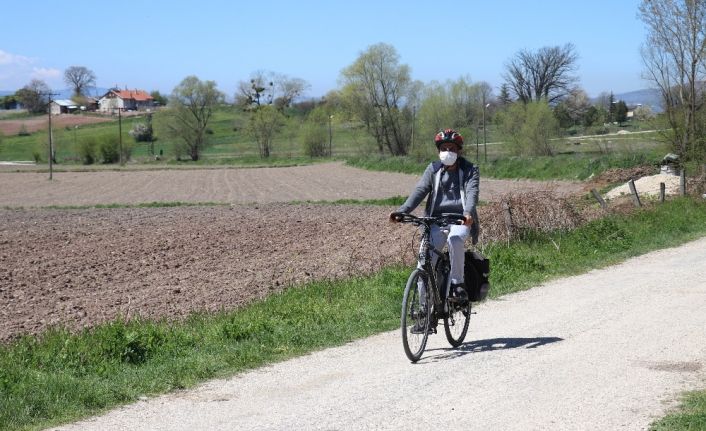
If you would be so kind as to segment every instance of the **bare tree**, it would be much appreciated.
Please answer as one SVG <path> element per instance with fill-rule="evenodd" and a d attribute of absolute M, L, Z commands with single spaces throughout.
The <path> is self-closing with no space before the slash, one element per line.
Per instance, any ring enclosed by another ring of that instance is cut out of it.
<path fill-rule="evenodd" d="M 85 91 L 90 87 L 95 85 L 96 77 L 93 71 L 82 66 L 72 66 L 64 71 L 64 80 L 66 84 L 71 86 L 74 92 L 74 96 L 77 97 L 85 96 Z"/>
<path fill-rule="evenodd" d="M 293 101 L 304 93 L 309 86 L 305 80 L 298 78 L 292 78 L 287 75 L 264 71 L 260 71 L 252 73 L 249 81 L 241 81 L 236 92 L 236 103 L 247 109 L 256 109 L 263 105 L 273 104 L 280 110 L 291 105 Z"/>
<path fill-rule="evenodd" d="M 380 152 L 387 150 L 394 155 L 407 155 L 411 141 L 411 127 L 412 111 L 409 102 L 415 98 L 420 86 L 411 80 L 409 66 L 399 63 L 399 56 L 393 46 L 382 43 L 371 46 L 357 58 L 355 62 L 342 70 L 341 75 L 343 97 L 350 113 L 364 122 L 367 130 L 375 139 Z"/>
<path fill-rule="evenodd" d="M 573 45 L 569 43 L 562 47 L 558 46 L 552 47 L 544 47 L 535 52 L 524 50 L 518 52 L 515 56 L 506 66 L 506 72 L 503 76 L 511 92 L 524 103 L 535 101 L 545 100 L 550 103 L 562 97 L 572 90 L 578 78 L 571 74 L 575 71 L 578 58 Z"/>
<path fill-rule="evenodd" d="M 214 110 L 223 99 L 223 94 L 217 89 L 215 81 L 201 81 L 195 76 L 188 76 L 175 87 L 169 99 L 169 116 L 167 124 L 168 133 L 173 137 L 180 139 L 184 147 L 193 161 L 199 160 L 202 151 L 207 144 L 207 127 Z"/>
<path fill-rule="evenodd" d="M 671 132 L 667 138 L 682 156 L 693 157 L 704 151 L 703 142 L 704 132 L 698 118 L 704 95 L 703 82 L 706 76 L 706 2 L 698 0 L 666 0 L 656 1 L 644 0 L 639 8 L 639 15 L 648 28 L 647 40 L 642 49 L 642 57 L 646 67 L 645 78 L 653 82 L 662 94 Z"/>

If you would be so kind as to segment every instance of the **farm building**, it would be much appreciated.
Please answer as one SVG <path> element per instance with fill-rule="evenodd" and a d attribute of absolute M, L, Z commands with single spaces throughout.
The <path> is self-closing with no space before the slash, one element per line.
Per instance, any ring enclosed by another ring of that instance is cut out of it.
<path fill-rule="evenodd" d="M 52 115 L 55 115 L 67 113 L 71 113 L 75 111 L 79 108 L 77 104 L 73 101 L 68 99 L 59 99 L 57 100 L 53 100 L 50 105 L 50 110 Z"/>
<path fill-rule="evenodd" d="M 153 99 L 147 91 L 139 90 L 127 90 L 111 89 L 103 96 L 98 101 L 100 112 L 107 113 L 114 113 L 117 109 L 126 110 L 141 110 L 149 108 L 153 106 Z"/>

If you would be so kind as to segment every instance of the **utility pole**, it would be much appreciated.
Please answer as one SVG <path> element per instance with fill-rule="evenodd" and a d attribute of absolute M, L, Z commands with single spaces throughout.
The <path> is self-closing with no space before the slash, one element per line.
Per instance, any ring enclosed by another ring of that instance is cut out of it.
<path fill-rule="evenodd" d="M 51 110 L 52 96 L 59 95 L 56 93 L 39 93 L 40 97 L 43 96 L 48 96 L 49 98 L 47 103 L 48 121 L 48 128 L 49 148 L 48 153 L 49 176 L 49 180 L 53 180 L 53 161 L 54 153 L 53 148 L 52 125 L 51 118 L 52 120 Z"/>
<path fill-rule="evenodd" d="M 122 108 L 118 107 L 119 121 L 119 162 L 122 167 L 123 165 L 123 155 L 122 136 L 122 131 L 121 112 Z"/>
<path fill-rule="evenodd" d="M 330 116 L 329 114 L 329 157 L 333 156 L 332 155 L 332 118 L 335 116 L 331 114 Z"/>

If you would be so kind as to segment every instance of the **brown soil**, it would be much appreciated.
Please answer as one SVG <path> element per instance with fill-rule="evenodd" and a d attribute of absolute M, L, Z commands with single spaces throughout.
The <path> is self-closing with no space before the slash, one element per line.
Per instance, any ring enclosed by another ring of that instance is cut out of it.
<path fill-rule="evenodd" d="M 0 120 L 0 131 L 5 135 L 17 135 L 23 126 L 29 133 L 48 129 L 48 116 L 42 116 L 36 117 L 20 119 L 4 120 Z M 92 116 L 68 114 L 52 115 L 52 127 L 62 127 L 98 123 L 103 122 L 114 121 L 115 118 L 108 116 L 104 117 L 100 116 Z"/>
<path fill-rule="evenodd" d="M 336 164 L 292 168 L 192 170 L 178 171 L 58 173 L 50 183 L 44 173 L 0 173 L 0 206 L 86 205 L 100 203 L 129 203 L 159 201 L 227 202 L 232 205 L 215 207 L 131 208 L 70 210 L 45 208 L 0 210 L 0 342 L 25 333 L 37 334 L 56 324 L 75 329 L 89 327 L 121 316 L 178 319 L 196 311 L 230 310 L 293 285 L 308 281 L 371 273 L 385 265 L 414 262 L 413 227 L 389 224 L 386 220 L 392 207 L 345 205 L 286 204 L 281 201 L 385 198 L 409 193 L 417 176 L 363 171 Z M 509 200 L 515 212 L 517 226 L 568 227 L 581 222 L 581 217 L 559 197 L 582 188 L 581 183 L 552 183 L 482 180 L 481 199 L 493 203 L 479 208 L 482 225 L 482 243 L 507 238 L 499 200 Z"/>

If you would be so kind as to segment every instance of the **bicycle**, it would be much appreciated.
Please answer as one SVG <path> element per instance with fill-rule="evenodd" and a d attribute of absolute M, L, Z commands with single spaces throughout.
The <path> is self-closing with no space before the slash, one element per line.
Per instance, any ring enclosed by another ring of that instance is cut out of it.
<path fill-rule="evenodd" d="M 401 318 L 402 341 L 406 356 L 413 362 L 417 362 L 422 356 L 430 333 L 435 333 L 439 318 L 443 318 L 446 337 L 452 347 L 459 347 L 467 334 L 471 313 L 471 301 L 460 303 L 454 300 L 449 294 L 450 283 L 448 277 L 450 269 L 449 255 L 432 246 L 430 241 L 432 225 L 437 225 L 443 228 L 451 224 L 463 224 L 464 217 L 460 214 L 446 214 L 436 217 L 419 217 L 404 213 L 392 213 L 397 222 L 414 224 L 420 228 L 422 232 L 417 268 L 411 273 L 406 284 L 403 296 Z M 438 256 L 436 267 L 432 269 L 432 252 Z"/>

